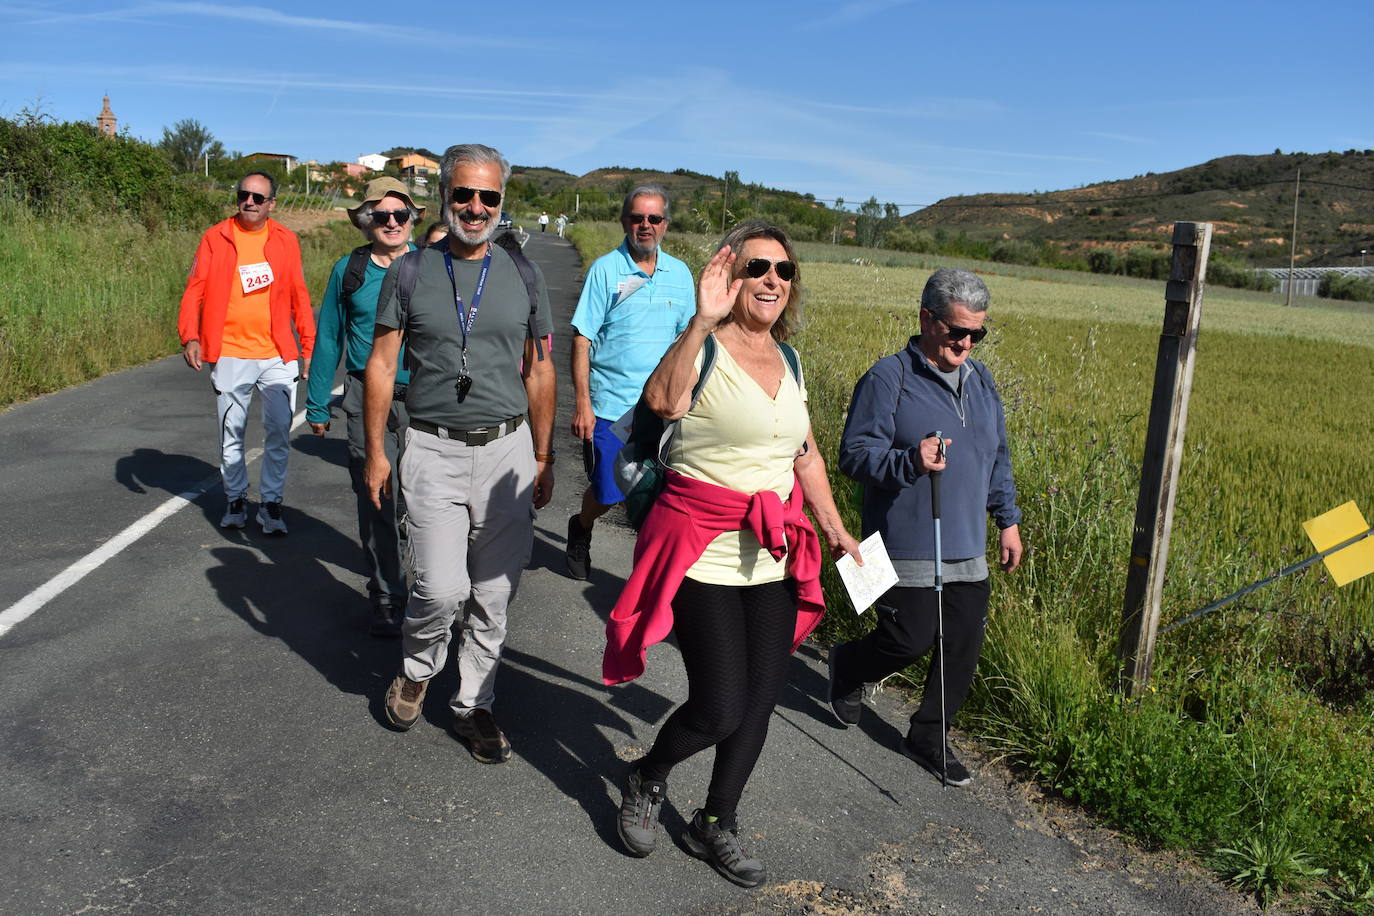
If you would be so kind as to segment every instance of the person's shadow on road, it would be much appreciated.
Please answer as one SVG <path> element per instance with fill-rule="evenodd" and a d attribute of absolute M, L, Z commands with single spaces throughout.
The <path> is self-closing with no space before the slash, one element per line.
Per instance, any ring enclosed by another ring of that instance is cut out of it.
<path fill-rule="evenodd" d="M 380 697 L 399 664 L 399 641 L 370 638 L 365 630 L 371 607 L 366 596 L 338 579 L 326 564 L 362 574 L 360 552 L 355 542 L 296 508 L 286 515 L 292 533 L 286 537 L 264 537 L 251 518 L 247 530 L 219 529 L 230 544 L 210 550 L 217 563 L 205 573 L 223 605 L 260 633 L 278 639 L 314 667 L 337 689 L 375 699 L 380 713 Z"/>
<path fill-rule="evenodd" d="M 667 715 L 671 702 L 634 682 L 609 691 L 599 682 L 540 658 L 507 646 L 498 678 L 503 724 L 517 753 L 584 809 L 599 837 L 611 848 L 622 850 L 616 828 L 620 787 L 627 763 L 617 755 L 615 745 L 602 731 L 616 732 L 634 740 L 635 732 L 630 716 L 652 724 Z M 613 784 L 613 794 L 608 794 L 607 779 Z"/>

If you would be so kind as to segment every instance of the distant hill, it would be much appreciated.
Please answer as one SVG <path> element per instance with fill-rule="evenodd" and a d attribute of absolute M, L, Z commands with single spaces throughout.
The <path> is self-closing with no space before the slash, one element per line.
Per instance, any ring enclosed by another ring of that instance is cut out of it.
<path fill-rule="evenodd" d="M 1282 266 L 1288 263 L 1295 175 L 1302 170 L 1298 217 L 1298 260 L 1308 266 L 1358 264 L 1360 248 L 1374 252 L 1374 150 L 1340 152 L 1228 156 L 1168 173 L 1155 173 L 1068 190 L 1024 195 L 986 194 L 948 198 L 902 218 L 907 227 L 947 235 L 960 233 L 982 240 L 1008 239 L 1056 243 L 1068 253 L 1083 253 L 1102 246 L 1123 250 L 1142 243 L 1168 243 L 1173 222 L 1194 220 L 1214 222 L 1214 250 L 1243 257 L 1257 266 Z"/>

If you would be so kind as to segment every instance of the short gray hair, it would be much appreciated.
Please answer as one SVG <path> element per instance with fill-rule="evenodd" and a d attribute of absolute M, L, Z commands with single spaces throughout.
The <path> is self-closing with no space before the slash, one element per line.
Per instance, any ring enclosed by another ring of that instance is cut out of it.
<path fill-rule="evenodd" d="M 483 164 L 494 163 L 499 164 L 502 173 L 501 188 L 503 195 L 511 173 L 511 166 L 498 150 L 482 144 L 457 144 L 449 147 L 443 155 L 440 166 L 441 204 L 446 205 L 450 194 L 453 170 L 460 164 Z"/>
<path fill-rule="evenodd" d="M 670 219 L 670 201 L 667 190 L 661 185 L 654 183 L 643 183 L 635 186 L 628 192 L 623 201 L 620 217 L 623 221 L 630 213 L 633 200 L 638 197 L 645 196 L 657 196 L 663 201 L 663 214 L 666 219 Z"/>
<path fill-rule="evenodd" d="M 974 313 L 986 312 L 990 303 L 990 292 L 980 277 L 968 270 L 944 268 L 933 273 L 926 283 L 921 296 L 920 307 L 942 322 L 949 317 L 952 305 L 961 304 Z"/>

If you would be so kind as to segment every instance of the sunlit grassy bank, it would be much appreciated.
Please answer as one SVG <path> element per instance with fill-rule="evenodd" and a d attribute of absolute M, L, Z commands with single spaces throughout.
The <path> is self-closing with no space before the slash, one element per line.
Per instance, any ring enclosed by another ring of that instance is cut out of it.
<path fill-rule="evenodd" d="M 0 407 L 175 352 L 179 346 L 176 333 L 177 308 L 201 230 L 160 228 L 152 230 L 122 214 L 88 211 L 69 213 L 60 219 L 35 216 L 25 205 L 0 194 L 0 315 Z M 343 223 L 301 238 L 307 283 L 318 304 L 330 265 L 356 242 L 357 232 Z"/>

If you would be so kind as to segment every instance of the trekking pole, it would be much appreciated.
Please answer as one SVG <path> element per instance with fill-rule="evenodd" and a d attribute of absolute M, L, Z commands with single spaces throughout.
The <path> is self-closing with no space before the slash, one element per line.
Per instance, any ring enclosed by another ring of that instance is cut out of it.
<path fill-rule="evenodd" d="M 937 648 L 940 688 L 940 712 L 941 786 L 947 788 L 945 663 L 943 651 L 943 588 L 940 489 L 941 471 L 930 471 L 932 513 L 934 525 L 934 585 L 937 602 Z M 939 460 L 945 460 L 945 444 L 942 432 L 936 429 L 935 434 L 938 441 L 937 454 Z"/>

